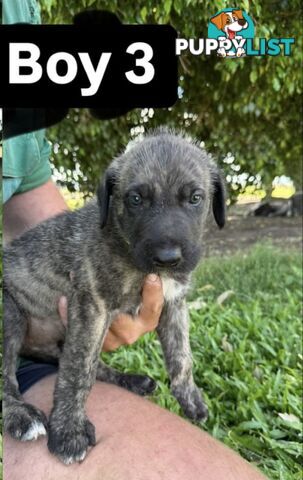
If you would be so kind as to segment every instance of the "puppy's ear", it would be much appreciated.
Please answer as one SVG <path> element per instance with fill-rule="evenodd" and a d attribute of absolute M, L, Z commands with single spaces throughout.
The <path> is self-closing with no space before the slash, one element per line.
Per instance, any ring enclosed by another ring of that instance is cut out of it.
<path fill-rule="evenodd" d="M 242 10 L 233 10 L 232 13 L 236 15 L 238 19 L 244 19 L 243 15 Z"/>
<path fill-rule="evenodd" d="M 110 197 L 112 194 L 114 185 L 116 180 L 114 171 L 111 169 L 107 169 L 104 175 L 101 180 L 101 182 L 97 190 L 97 197 L 100 210 L 100 214 L 101 228 L 104 228 L 107 222 L 109 209 Z"/>
<path fill-rule="evenodd" d="M 225 223 L 226 213 L 226 206 L 225 202 L 226 198 L 225 185 L 221 173 L 217 169 L 213 174 L 213 189 L 214 187 L 213 193 L 212 208 L 215 220 L 217 224 L 220 229 L 224 227 Z"/>
<path fill-rule="evenodd" d="M 210 19 L 211 23 L 212 23 L 220 30 L 222 30 L 226 22 L 226 14 L 223 12 L 215 16 Z"/>

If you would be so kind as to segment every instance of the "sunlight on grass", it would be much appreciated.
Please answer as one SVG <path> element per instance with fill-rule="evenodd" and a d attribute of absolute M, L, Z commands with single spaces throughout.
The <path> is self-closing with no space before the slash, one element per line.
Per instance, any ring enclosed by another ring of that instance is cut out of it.
<path fill-rule="evenodd" d="M 295 192 L 295 188 L 292 186 L 291 186 L 280 185 L 275 187 L 272 193 L 272 197 L 284 198 L 288 198 L 292 196 Z"/>
<path fill-rule="evenodd" d="M 254 186 L 248 186 L 243 193 L 239 194 L 237 201 L 237 203 L 243 204 L 246 203 L 258 202 L 262 200 L 267 196 L 265 190 L 261 189 L 256 190 Z M 276 185 L 273 189 L 271 194 L 272 198 L 284 198 L 286 199 L 291 197 L 295 192 L 295 188 L 290 185 Z"/>

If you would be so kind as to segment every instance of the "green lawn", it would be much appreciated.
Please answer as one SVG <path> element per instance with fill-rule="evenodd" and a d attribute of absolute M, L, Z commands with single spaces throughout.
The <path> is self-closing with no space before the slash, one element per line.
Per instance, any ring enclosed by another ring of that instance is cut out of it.
<path fill-rule="evenodd" d="M 294 251 L 282 251 L 267 245 L 257 245 L 249 252 L 226 258 L 206 259 L 195 276 L 195 284 L 189 299 L 192 320 L 191 341 L 194 359 L 194 373 L 197 384 L 203 389 L 211 416 L 203 428 L 258 466 L 270 479 L 291 480 L 301 480 L 302 442 L 301 416 L 302 378 L 300 372 L 300 364 L 302 359 L 301 338 L 302 265 L 300 254 Z M 151 400 L 166 408 L 181 415 L 180 407 L 170 394 L 168 381 L 158 340 L 153 333 L 141 339 L 133 347 L 123 348 L 105 356 L 107 362 L 125 371 L 134 371 L 148 374 L 158 381 L 159 386 Z M 233 292 L 220 304 L 218 297 L 229 289 Z"/>

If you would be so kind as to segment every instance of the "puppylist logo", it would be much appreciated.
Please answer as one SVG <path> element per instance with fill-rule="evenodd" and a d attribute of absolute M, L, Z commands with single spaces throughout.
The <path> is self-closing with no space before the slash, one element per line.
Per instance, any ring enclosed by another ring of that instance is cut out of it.
<path fill-rule="evenodd" d="M 295 42 L 295 38 L 273 38 L 267 39 L 259 37 L 258 42 L 254 42 L 255 30 L 254 23 L 250 16 L 243 10 L 236 8 L 226 8 L 221 10 L 211 17 L 208 26 L 208 38 L 190 39 L 178 38 L 176 41 L 176 55 L 181 55 L 181 53 L 187 50 L 194 55 L 204 55 L 208 56 L 214 54 L 220 57 L 237 58 L 248 56 L 275 56 L 279 55 L 290 56 L 292 47 Z"/>

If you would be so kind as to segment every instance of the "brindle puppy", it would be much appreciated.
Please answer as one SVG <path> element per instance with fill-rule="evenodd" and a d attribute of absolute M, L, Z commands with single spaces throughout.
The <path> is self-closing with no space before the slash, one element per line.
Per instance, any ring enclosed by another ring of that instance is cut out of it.
<path fill-rule="evenodd" d="M 193 380 L 191 353 L 189 341 L 189 321 L 185 298 L 191 273 L 199 262 L 203 245 L 202 236 L 204 224 L 211 204 L 217 225 L 223 228 L 225 216 L 224 189 L 219 172 L 209 155 L 195 144 L 169 131 L 159 129 L 114 160 L 105 173 L 96 198 L 79 210 L 59 215 L 42 223 L 11 243 L 4 255 L 4 427 L 15 439 L 32 440 L 48 431 L 48 448 L 66 464 L 83 460 L 89 446 L 95 444 L 94 427 L 85 415 L 85 402 L 95 379 L 113 383 L 140 394 L 151 393 L 156 384 L 150 377 L 121 373 L 103 364 L 99 358 L 103 340 L 108 328 L 118 311 L 134 312 L 140 303 L 140 290 L 145 275 L 154 272 L 160 275 L 163 283 L 165 303 L 157 331 L 161 342 L 171 383 L 171 389 L 187 416 L 194 420 L 204 420 L 207 415 L 207 409 Z M 18 354 L 24 354 L 48 360 L 60 357 L 60 366 L 54 394 L 54 404 L 48 424 L 44 414 L 35 407 L 24 402 L 19 392 L 15 374 Z M 68 324 L 66 333 L 59 317 L 57 307 L 61 295 L 68 297 Z"/>

